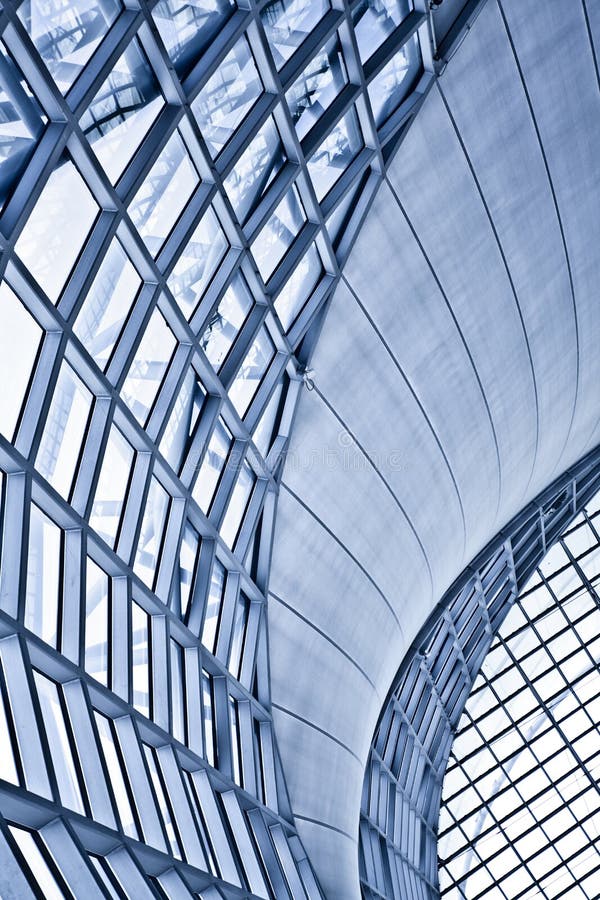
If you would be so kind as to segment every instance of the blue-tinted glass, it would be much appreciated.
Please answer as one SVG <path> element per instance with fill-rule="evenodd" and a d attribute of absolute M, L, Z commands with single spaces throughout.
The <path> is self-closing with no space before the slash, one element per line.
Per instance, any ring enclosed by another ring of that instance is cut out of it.
<path fill-rule="evenodd" d="M 202 633 L 202 643 L 211 653 L 215 652 L 218 624 L 220 616 L 225 587 L 226 570 L 219 560 L 215 559 L 213 567 Z"/>
<path fill-rule="evenodd" d="M 180 256 L 168 280 L 168 285 L 186 318 L 190 319 L 197 307 L 203 294 L 215 273 L 229 245 L 226 237 L 212 208 L 209 207 Z"/>
<path fill-rule="evenodd" d="M 87 672 L 107 686 L 108 664 L 109 584 L 109 579 L 106 573 L 94 562 L 88 557 L 86 571 L 84 665 Z"/>
<path fill-rule="evenodd" d="M 362 148 L 363 144 L 358 118 L 353 107 L 347 114 L 340 119 L 328 136 L 308 162 L 308 170 L 314 185 L 318 200 L 321 201 L 337 181 Z"/>
<path fill-rule="evenodd" d="M 62 93 L 66 93 L 73 83 L 118 14 L 121 5 L 115 0 L 24 0 L 19 9 L 19 17 Z"/>
<path fill-rule="evenodd" d="M 240 470 L 230 498 L 226 513 L 220 528 L 220 534 L 227 545 L 232 549 L 244 517 L 256 479 L 255 473 L 245 460 Z"/>
<path fill-rule="evenodd" d="M 203 136 L 213 156 L 217 155 L 230 138 L 262 91 L 262 84 L 247 40 L 243 37 L 225 58 L 192 104 L 192 111 L 196 117 Z"/>
<path fill-rule="evenodd" d="M 362 0 L 354 9 L 352 17 L 361 59 L 364 63 L 408 15 L 412 8 L 412 0 Z"/>
<path fill-rule="evenodd" d="M 340 93 L 347 80 L 346 68 L 339 39 L 335 35 L 315 56 L 285 95 L 299 137 L 303 138 Z"/>
<path fill-rule="evenodd" d="M 314 0 L 308 3 L 304 0 L 271 0 L 262 10 L 261 17 L 271 49 L 275 63 L 278 69 L 283 65 L 311 32 L 323 17 L 330 7 L 327 0 Z"/>
<path fill-rule="evenodd" d="M 10 385 L 12 389 L 0 391 L 0 431 L 8 440 L 12 440 L 15 429 L 27 392 L 41 340 L 42 330 L 5 281 L 0 286 L 0 384 Z"/>
<path fill-rule="evenodd" d="M 208 511 L 226 463 L 233 440 L 231 433 L 223 421 L 219 418 L 210 440 L 195 483 L 192 495 L 194 499 L 205 513 Z"/>
<path fill-rule="evenodd" d="M 200 341 L 202 347 L 215 371 L 219 370 L 234 342 L 254 303 L 253 299 L 242 277 L 237 275 L 223 297 L 205 328 Z"/>
<path fill-rule="evenodd" d="M 199 417 L 206 394 L 195 371 L 190 368 L 181 386 L 166 427 L 159 449 L 174 470 L 178 472 L 189 444 L 189 440 Z"/>
<path fill-rule="evenodd" d="M 80 121 L 81 127 L 112 182 L 116 182 L 133 156 L 164 104 L 164 99 L 153 71 L 137 39 L 135 39 L 122 55 Z"/>
<path fill-rule="evenodd" d="M 282 143 L 273 119 L 269 118 L 237 162 L 233 170 L 225 180 L 225 190 L 241 221 L 245 220 L 256 202 L 263 194 L 285 161 L 285 155 Z"/>
<path fill-rule="evenodd" d="M 230 398 L 239 415 L 244 416 L 275 354 L 275 347 L 267 329 L 263 326 L 255 338 L 229 391 Z"/>
<path fill-rule="evenodd" d="M 192 0 L 188 3 L 183 0 L 160 0 L 153 10 L 154 20 L 169 55 L 179 74 L 186 74 L 197 61 L 204 50 L 236 8 L 233 0 Z"/>
<path fill-rule="evenodd" d="M 180 134 L 176 131 L 169 140 L 138 191 L 128 209 L 132 220 L 153 256 L 157 255 L 199 182 L 199 177 Z"/>
<path fill-rule="evenodd" d="M 267 281 L 272 274 L 304 224 L 306 217 L 296 188 L 294 185 L 285 195 L 260 233 L 251 246 L 252 252 L 263 280 Z"/>
<path fill-rule="evenodd" d="M 152 476 L 146 502 L 134 565 L 134 571 L 145 583 L 148 587 L 153 588 L 165 528 L 169 503 L 169 496 L 167 492 L 157 479 Z"/>
<path fill-rule="evenodd" d="M 381 126 L 396 109 L 414 86 L 416 81 L 422 70 L 418 38 L 416 33 L 401 49 L 372 81 L 368 88 L 368 92 L 372 107 L 376 125 Z"/>
<path fill-rule="evenodd" d="M 140 423 L 145 424 L 161 384 L 176 343 L 175 338 L 159 310 L 154 309 L 141 341 L 137 348 L 131 367 L 121 390 L 121 395 Z"/>
<path fill-rule="evenodd" d="M 57 525 L 36 506 L 32 504 L 30 517 L 24 626 L 37 634 L 41 639 L 52 646 L 57 647 L 57 632 L 61 575 L 61 532 Z"/>
<path fill-rule="evenodd" d="M 105 370 L 141 283 L 141 279 L 116 237 L 110 245 L 74 324 L 74 331 L 101 369 Z"/>
<path fill-rule="evenodd" d="M 7 52 L 2 42 L 0 42 L 0 206 L 4 203 L 35 146 L 35 139 L 40 136 L 44 124 L 47 120 L 24 78 Z"/>
<path fill-rule="evenodd" d="M 100 471 L 90 517 L 90 525 L 110 546 L 114 547 L 126 498 L 134 455 L 133 449 L 114 423 L 111 427 Z"/>
<path fill-rule="evenodd" d="M 317 283 L 323 271 L 323 265 L 316 247 L 313 243 L 296 268 L 275 300 L 275 309 L 285 331 L 289 329 Z"/>

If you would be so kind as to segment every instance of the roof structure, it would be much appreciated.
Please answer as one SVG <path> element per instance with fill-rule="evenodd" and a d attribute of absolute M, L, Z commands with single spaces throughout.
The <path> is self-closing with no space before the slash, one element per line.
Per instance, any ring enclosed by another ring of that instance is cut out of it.
<path fill-rule="evenodd" d="M 510 623 L 528 604 L 523 582 L 598 488 L 599 399 L 600 141 L 599 8 L 584 0 L 443 0 L 7 0 L 0 9 L 0 776 L 0 895 L 4 898 L 273 898 L 283 900 L 438 897 L 436 839 L 444 770 L 465 772 L 459 718 L 489 646 L 484 678 L 494 688 L 493 652 L 513 641 Z M 475 898 L 471 869 L 497 879 L 481 845 L 492 827 L 480 802 L 478 831 L 466 832 L 449 783 L 443 803 L 442 892 Z M 403 765 L 387 764 L 395 726 L 404 738 Z M 526 850 L 517 853 L 519 883 L 536 876 Z M 483 718 L 478 681 L 464 715 Z M 414 706 L 416 669 L 425 680 L 424 706 Z M 470 857 L 458 872 L 463 838 Z M 466 607 L 476 630 L 462 630 Z"/>

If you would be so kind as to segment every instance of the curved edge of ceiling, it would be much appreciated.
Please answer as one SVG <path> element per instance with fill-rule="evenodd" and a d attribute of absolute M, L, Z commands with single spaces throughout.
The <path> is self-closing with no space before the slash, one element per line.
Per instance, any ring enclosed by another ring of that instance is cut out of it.
<path fill-rule="evenodd" d="M 443 780 L 459 721 L 491 645 L 512 606 L 534 572 L 564 532 L 600 489 L 600 447 L 595 448 L 525 507 L 466 567 L 428 618 L 403 659 L 382 710 L 372 739 L 362 792 L 359 858 L 362 891 L 365 898 L 377 897 L 438 896 L 437 835 Z M 406 821 L 413 839 L 408 840 Z"/>
<path fill-rule="evenodd" d="M 600 309 L 593 299 L 600 276 L 600 256 L 592 252 L 600 236 L 600 95 L 594 55 L 600 44 L 600 14 L 561 0 L 540 6 L 532 0 L 489 0 L 418 112 L 373 203 L 330 304 L 312 359 L 314 391 L 302 392 L 281 484 L 270 574 L 269 618 L 273 715 L 292 806 L 303 841 L 328 898 L 358 898 L 358 827 L 363 775 L 373 732 L 399 663 L 424 621 L 464 567 L 518 511 L 598 442 Z M 570 59 L 570 66 L 556 66 L 557 57 Z"/>

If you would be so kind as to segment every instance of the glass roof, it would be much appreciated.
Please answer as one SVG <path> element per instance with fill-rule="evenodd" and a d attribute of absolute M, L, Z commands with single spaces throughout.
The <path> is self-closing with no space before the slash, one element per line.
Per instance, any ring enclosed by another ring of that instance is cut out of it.
<path fill-rule="evenodd" d="M 600 495 L 577 518 L 549 553 L 516 600 L 492 644 L 460 720 L 443 785 L 443 798 L 439 827 L 440 890 L 443 898 L 511 900 L 539 897 L 590 900 L 597 897 L 600 880 L 600 747 L 597 736 L 600 717 L 600 538 Z"/>
<path fill-rule="evenodd" d="M 11 389 L 0 392 L 0 611 L 4 640 L 0 642 L 0 778 L 28 792 L 29 812 L 0 806 L 0 855 L 16 860 L 27 884 L 43 896 L 114 895 L 223 898 L 214 885 L 233 885 L 237 896 L 318 898 L 320 893 L 294 830 L 276 752 L 269 698 L 265 596 L 277 477 L 317 316 L 337 282 L 351 245 L 392 153 L 434 77 L 424 71 L 421 40 L 431 54 L 426 16 L 406 0 L 357 0 L 333 7 L 327 2 L 177 0 L 125 3 L 115 0 L 8 0 L 0 14 L 0 377 Z M 41 796 L 69 823 L 57 844 L 41 826 L 34 797 Z M 151 866 L 124 845 L 125 836 L 149 845 L 165 858 Z M 98 855 L 92 822 L 112 830 L 114 852 Z M 69 817 L 72 811 L 87 818 L 87 831 Z"/>

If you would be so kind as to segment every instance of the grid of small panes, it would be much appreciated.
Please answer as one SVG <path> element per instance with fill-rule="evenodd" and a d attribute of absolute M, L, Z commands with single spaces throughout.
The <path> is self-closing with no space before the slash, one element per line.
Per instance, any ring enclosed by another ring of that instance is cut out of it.
<path fill-rule="evenodd" d="M 445 868 L 438 879 L 438 825 L 444 777 L 463 710 L 494 638 L 518 596 L 537 567 L 577 515 L 600 493 L 600 449 L 596 449 L 561 477 L 512 520 L 459 577 L 425 625 L 402 664 L 376 730 L 365 775 L 361 808 L 359 859 L 362 893 L 365 900 L 412 898 L 426 900 L 439 896 L 440 883 L 450 897 L 477 897 L 480 884 L 483 897 L 496 896 L 513 900 L 513 894 L 487 894 L 491 882 L 479 878 L 484 867 L 476 865 L 468 881 L 471 842 L 477 843 L 474 818 L 461 804 L 470 802 L 462 790 L 467 779 L 459 776 L 453 802 L 463 811 L 456 825 L 448 826 L 448 810 L 442 813 L 440 855 L 445 866 L 446 834 L 458 851 L 452 854 L 452 883 Z M 485 741 L 492 732 L 485 732 L 480 749 L 485 758 L 491 749 Z M 463 883 L 457 874 L 464 863 L 467 877 Z M 482 773 L 483 793 L 492 789 Z M 561 678 L 559 669 L 553 676 L 548 668 L 542 675 Z M 475 727 L 468 733 L 475 740 Z"/>
<path fill-rule="evenodd" d="M 440 885 L 442 898 L 517 900 L 534 897 L 591 900 L 597 897 L 600 874 L 599 830 L 600 810 L 598 724 L 600 716 L 600 599 L 597 592 L 600 579 L 600 495 L 582 512 L 548 554 L 511 609 L 493 643 L 471 693 L 454 742 L 444 782 L 439 831 Z"/>
<path fill-rule="evenodd" d="M 270 715 L 265 599 L 278 469 L 318 320 L 392 154 L 433 81 L 425 4 L 401 0 L 222 2 L 86 0 L 22 0 L 0 9 L 0 381 L 0 446 L 2 553 L 0 564 L 0 644 L 12 661 L 2 666 L 0 809 L 6 872 L 18 861 L 35 892 L 77 894 L 42 822 L 62 817 L 63 842 L 77 841 L 81 885 L 110 883 L 116 896 L 141 896 L 134 878 L 143 876 L 152 897 L 202 889 L 204 896 L 318 897 L 318 888 L 293 828 Z M 133 881 L 123 881 L 102 840 L 96 848 L 91 820 L 111 829 L 114 852 Z M 51 889 L 37 851 L 58 887 Z"/>

